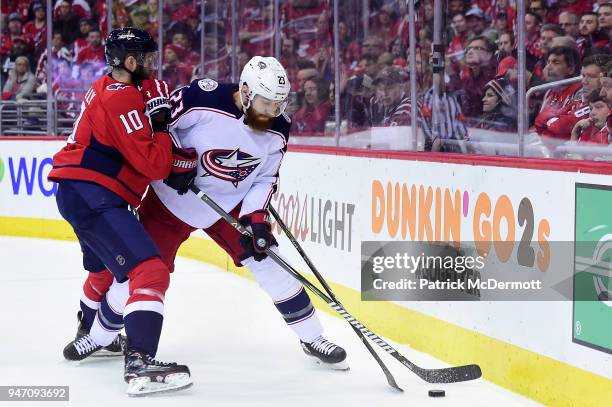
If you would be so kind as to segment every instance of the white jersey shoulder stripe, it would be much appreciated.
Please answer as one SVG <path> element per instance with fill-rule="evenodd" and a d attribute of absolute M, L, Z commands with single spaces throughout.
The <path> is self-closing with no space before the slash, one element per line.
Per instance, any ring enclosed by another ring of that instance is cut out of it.
<path fill-rule="evenodd" d="M 278 136 L 282 139 L 283 143 L 283 145 L 284 147 L 287 143 L 285 136 L 281 133 L 273 130 L 267 129 L 266 132 L 271 133 Z"/>
<path fill-rule="evenodd" d="M 176 119 L 172 122 L 171 121 L 170 126 L 172 126 L 176 124 L 181 118 L 194 111 L 209 111 L 215 113 L 221 114 L 231 118 L 236 119 L 235 115 L 229 113 L 222 110 L 212 108 L 200 107 L 194 107 L 189 109 L 182 114 Z"/>

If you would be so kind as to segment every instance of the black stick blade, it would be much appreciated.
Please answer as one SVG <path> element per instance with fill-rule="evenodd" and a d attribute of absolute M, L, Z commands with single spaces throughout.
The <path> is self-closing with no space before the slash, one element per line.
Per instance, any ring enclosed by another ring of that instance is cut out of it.
<path fill-rule="evenodd" d="M 475 364 L 439 369 L 423 369 L 423 376 L 421 376 L 426 382 L 433 383 L 453 383 L 474 380 L 480 378 L 482 374 L 480 367 Z"/>

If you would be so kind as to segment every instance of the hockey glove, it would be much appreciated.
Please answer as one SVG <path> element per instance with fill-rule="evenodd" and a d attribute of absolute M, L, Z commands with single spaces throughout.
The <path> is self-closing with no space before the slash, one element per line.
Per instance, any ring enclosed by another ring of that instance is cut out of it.
<path fill-rule="evenodd" d="M 153 131 L 168 131 L 168 126 L 170 119 L 170 110 L 171 106 L 169 100 L 169 87 L 166 81 L 155 79 L 145 79 L 141 85 L 141 91 L 145 105 L 145 114 L 150 117 L 152 125 Z"/>
<path fill-rule="evenodd" d="M 245 250 L 245 254 L 253 257 L 257 261 L 261 261 L 268 256 L 264 253 L 272 244 L 276 245 L 276 242 L 271 232 L 271 226 L 269 220 L 269 216 L 266 210 L 259 210 L 252 213 L 240 217 L 239 222 L 242 226 L 251 227 L 252 237 L 241 235 L 239 245 Z"/>
<path fill-rule="evenodd" d="M 173 160 L 170 175 L 162 181 L 170 187 L 176 190 L 180 196 L 187 193 L 197 174 L 198 154 L 194 148 L 180 148 L 173 145 Z"/>

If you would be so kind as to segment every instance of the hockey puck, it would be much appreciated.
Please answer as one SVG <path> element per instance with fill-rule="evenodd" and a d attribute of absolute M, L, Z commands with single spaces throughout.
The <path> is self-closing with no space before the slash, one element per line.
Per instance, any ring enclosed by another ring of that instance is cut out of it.
<path fill-rule="evenodd" d="M 443 390 L 429 390 L 428 394 L 430 398 L 431 397 L 445 397 L 445 391 Z"/>

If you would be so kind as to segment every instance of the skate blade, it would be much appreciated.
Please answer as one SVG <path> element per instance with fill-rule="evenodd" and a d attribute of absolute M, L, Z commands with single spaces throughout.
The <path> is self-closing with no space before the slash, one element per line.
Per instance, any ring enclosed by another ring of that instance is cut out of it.
<path fill-rule="evenodd" d="M 95 358 L 103 358 L 116 357 L 120 356 L 120 357 L 124 356 L 124 355 L 123 351 L 119 352 L 114 352 L 107 350 L 103 348 L 103 349 L 100 350 L 90 355 L 90 357 Z"/>
<path fill-rule="evenodd" d="M 193 385 L 189 374 L 185 373 L 177 373 L 175 374 L 170 374 L 165 377 L 163 382 L 152 382 L 149 377 L 143 377 L 131 379 L 128 384 L 127 394 L 131 397 L 141 397 L 178 391 L 189 388 Z"/>
<path fill-rule="evenodd" d="M 308 355 L 316 364 L 331 370 L 347 371 L 350 370 L 350 366 L 348 364 L 346 360 L 336 363 L 326 363 L 317 358 L 316 356 Z"/>

